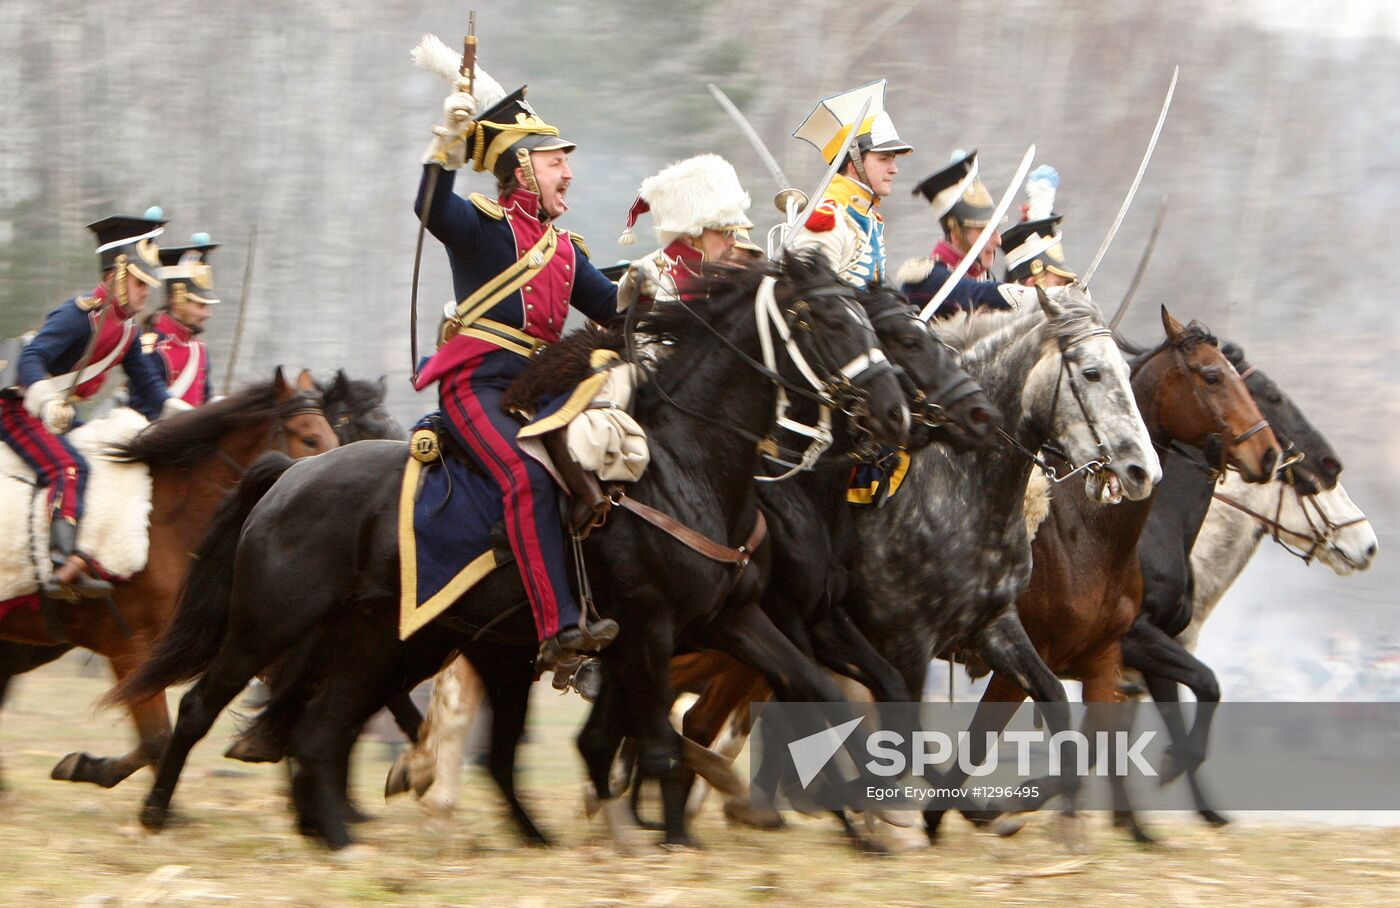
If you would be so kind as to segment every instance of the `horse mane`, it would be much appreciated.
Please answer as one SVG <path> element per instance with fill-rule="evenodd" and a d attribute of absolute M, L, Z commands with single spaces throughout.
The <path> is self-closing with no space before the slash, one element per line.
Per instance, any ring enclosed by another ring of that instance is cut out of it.
<path fill-rule="evenodd" d="M 283 386 L 276 380 L 241 390 L 224 398 L 188 411 L 169 416 L 152 423 L 129 441 L 112 447 L 107 454 L 119 462 L 142 461 L 153 467 L 175 467 L 192 466 L 213 453 L 224 436 L 233 430 L 278 419 L 289 405 L 321 407 L 321 395 L 301 391 L 289 401 L 278 400 Z"/>
<path fill-rule="evenodd" d="M 1054 302 L 1063 314 L 1051 320 L 1039 305 L 1006 312 L 982 312 L 974 316 L 968 314 L 937 326 L 937 332 L 945 341 L 961 351 L 964 361 L 979 361 L 1002 349 L 1011 341 L 1033 331 L 1043 331 L 1042 340 L 1056 339 L 1070 345 L 1090 332 L 1104 328 L 1103 315 L 1084 294 L 1058 293 Z"/>
<path fill-rule="evenodd" d="M 765 276 L 784 279 L 799 288 L 836 280 L 833 271 L 811 252 L 788 252 L 781 265 L 763 259 L 737 263 L 707 263 L 699 276 L 687 285 L 683 299 L 678 302 L 661 302 L 634 318 L 633 333 L 649 339 L 662 339 L 683 349 L 694 349 L 715 342 L 716 321 L 741 304 L 752 300 Z M 590 324 L 542 350 L 527 369 L 509 383 L 500 405 L 507 411 L 532 411 L 541 399 L 569 392 L 591 372 L 591 354 L 596 348 L 623 352 L 627 346 L 621 317 L 605 328 Z M 665 372 L 668 364 L 663 362 L 654 367 L 658 373 Z M 692 368 L 694 363 L 680 362 L 675 368 Z"/>
<path fill-rule="evenodd" d="M 1130 364 L 1130 370 L 1135 372 L 1140 366 L 1156 355 L 1169 347 L 1175 347 L 1187 354 L 1200 344 L 1206 344 L 1213 347 L 1220 347 L 1218 339 L 1206 326 L 1194 319 L 1186 326 L 1176 340 L 1165 338 L 1156 346 L 1144 351 L 1134 345 L 1128 352 L 1135 357 Z M 1121 338 L 1118 346 L 1125 349 Z"/>
<path fill-rule="evenodd" d="M 381 403 L 384 398 L 384 391 L 379 382 L 352 378 L 341 371 L 328 383 L 317 382 L 317 387 L 324 399 L 325 406 L 329 408 L 342 404 L 354 407 L 357 411 Z"/>

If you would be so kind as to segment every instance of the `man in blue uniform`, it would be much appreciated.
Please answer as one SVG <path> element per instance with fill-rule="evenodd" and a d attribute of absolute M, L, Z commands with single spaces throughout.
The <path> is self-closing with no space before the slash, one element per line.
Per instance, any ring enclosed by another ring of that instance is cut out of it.
<path fill-rule="evenodd" d="M 193 408 L 206 403 L 212 398 L 211 370 L 207 346 L 199 337 L 214 305 L 220 302 L 214 290 L 212 269 L 206 256 L 218 247 L 206 232 L 192 235 L 190 246 L 161 247 L 162 277 L 165 293 L 165 306 L 148 319 L 146 332 L 141 335 L 142 351 L 162 379 L 170 397 Z M 151 403 L 133 389 L 130 406 L 139 410 L 148 409 Z"/>
<path fill-rule="evenodd" d="M 111 584 L 89 574 L 90 561 L 75 548 L 88 468 L 83 458 L 63 436 L 75 422 L 74 404 L 95 395 L 104 383 L 108 372 L 120 364 L 133 391 L 142 393 L 148 404 L 142 412 L 149 420 L 158 417 L 168 398 L 160 377 L 142 355 L 137 340 L 136 317 L 145 306 L 151 288 L 159 284 L 159 259 L 155 241 L 165 222 L 161 209 L 152 207 L 143 217 L 112 216 L 87 225 L 96 235 L 103 280 L 91 294 L 70 299 L 48 314 L 44 324 L 20 355 L 17 387 L 7 389 L 0 403 L 0 440 L 9 445 L 34 471 L 38 482 L 47 488 L 51 519 L 50 538 L 54 570 L 44 589 L 47 594 L 66 598 L 104 596 L 111 592 Z"/>
<path fill-rule="evenodd" d="M 934 315 L 943 319 L 962 311 L 1015 309 L 1028 299 L 1022 288 L 997 283 L 991 273 L 996 251 L 1001 245 L 1000 225 L 989 223 L 996 206 L 979 176 L 977 152 L 955 153 L 952 163 L 921 181 L 913 191 L 928 201 L 944 234 L 927 258 L 911 260 L 901 267 L 897 279 L 905 295 L 917 306 L 923 307 L 936 295 L 983 231 L 990 230 L 993 234 L 974 264 L 958 282 Z"/>
<path fill-rule="evenodd" d="M 446 117 L 424 159 L 424 173 L 415 209 L 447 250 L 458 302 L 448 305 L 440 347 L 421 369 L 414 383 L 419 390 L 437 383 L 441 410 L 455 441 L 500 488 L 504 502 L 506 533 L 517 561 L 541 643 L 538 666 L 543 670 L 576 653 L 599 649 L 615 637 L 618 625 L 610 619 L 581 622 L 579 606 L 569 586 L 557 489 L 545 468 L 522 452 L 515 435 L 521 426 L 499 406 L 506 385 L 525 368 L 534 349 L 558 340 L 571 304 L 592 319 L 603 323 L 616 314 L 616 287 L 591 264 L 583 240 L 554 224 L 568 208 L 566 197 L 573 177 L 566 156 L 576 147 L 530 108 L 523 87 L 482 110 L 504 92 L 479 69 L 472 84 L 463 78 L 444 104 Z M 475 170 L 490 172 L 498 182 L 496 199 L 475 193 L 465 199 L 453 192 L 456 170 L 470 160 Z"/>
<path fill-rule="evenodd" d="M 1053 212 L 1054 201 L 1059 183 L 1059 173 L 1050 165 L 1040 165 L 1028 178 L 1025 193 L 1028 201 L 1024 208 L 1023 220 L 1009 228 L 1003 233 L 1003 249 L 1007 268 L 1006 281 L 1015 284 L 1046 287 L 1067 285 L 1075 281 L 1078 275 L 1068 266 L 1063 250 L 1060 228 L 1062 216 Z"/>

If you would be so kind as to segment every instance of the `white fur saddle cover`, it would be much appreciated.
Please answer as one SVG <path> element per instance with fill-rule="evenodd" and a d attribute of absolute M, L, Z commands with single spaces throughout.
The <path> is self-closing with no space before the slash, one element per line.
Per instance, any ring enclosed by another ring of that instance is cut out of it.
<path fill-rule="evenodd" d="M 117 463 L 108 458 L 105 453 L 112 445 L 129 440 L 148 424 L 145 418 L 130 408 L 118 408 L 108 416 L 79 427 L 65 436 L 88 462 L 89 474 L 84 497 L 84 516 L 79 526 L 78 548 L 93 559 L 110 575 L 129 578 L 145 567 L 149 547 L 148 526 L 152 500 L 152 479 L 145 463 Z M 51 572 L 47 516 L 47 489 L 36 486 L 33 471 L 6 445 L 0 442 L 0 601 L 34 593 Z"/>

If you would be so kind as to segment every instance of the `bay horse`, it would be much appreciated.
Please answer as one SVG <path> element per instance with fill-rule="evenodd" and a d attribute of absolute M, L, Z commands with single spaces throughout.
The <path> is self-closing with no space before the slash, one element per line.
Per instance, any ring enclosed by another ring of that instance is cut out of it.
<path fill-rule="evenodd" d="M 1229 473 L 1219 478 L 1198 452 L 1176 448 L 1165 456 L 1162 491 L 1150 514 L 1137 548 L 1145 585 L 1141 611 L 1123 639 L 1124 668 L 1139 674 L 1149 693 L 1160 703 L 1178 703 L 1178 683 L 1191 689 L 1199 705 L 1189 734 L 1176 710 L 1163 711 L 1173 737 L 1164 779 L 1184 771 L 1197 811 L 1210 825 L 1224 825 L 1228 820 L 1211 808 L 1195 774 L 1208 746 L 1210 705 L 1219 701 L 1220 689 L 1214 672 L 1192 654 L 1200 627 L 1267 535 L 1309 564 L 1317 559 L 1342 576 L 1368 568 L 1377 550 L 1375 533 L 1338 481 L 1344 465 L 1330 443 L 1268 374 L 1247 361 L 1240 346 L 1225 341 L 1220 348 L 1235 367 L 1290 458 L 1265 485 L 1247 484 Z M 1124 798 L 1116 805 L 1115 822 L 1143 842 L 1152 841 Z"/>
<path fill-rule="evenodd" d="M 851 469 L 820 469 L 799 473 L 784 481 L 760 483 L 759 502 L 769 523 L 774 575 L 783 581 L 766 585 L 761 606 L 772 621 L 803 652 L 826 667 L 886 693 L 886 699 L 908 699 L 902 679 L 868 643 L 841 609 L 853 532 L 848 515 L 847 495 Z M 961 368 L 953 351 L 936 338 L 911 304 L 895 290 L 874 283 L 857 294 L 876 332 L 881 348 L 902 369 L 915 418 L 909 449 L 916 450 L 935 442 L 959 447 L 989 444 L 1001 418 L 982 390 Z M 433 814 L 445 815 L 455 808 L 466 735 L 480 701 L 479 681 L 460 658 L 441 671 L 419 742 L 399 756 L 387 779 L 386 795 L 413 789 Z M 756 687 L 769 694 L 763 674 L 719 652 L 678 656 L 672 662 L 672 690 L 695 690 L 697 685 L 709 687 L 708 701 L 730 702 L 717 691 Z M 686 715 L 684 733 L 687 739 L 709 747 L 715 735 L 707 733 L 701 703 Z M 832 450 L 849 450 L 849 439 L 839 437 L 844 423 L 837 423 L 838 440 Z M 733 705 L 716 706 L 721 723 Z M 696 664 L 713 667 L 713 671 L 690 672 Z M 686 749 L 683 762 L 703 754 Z M 736 801 L 730 801 L 730 811 L 744 811 Z M 682 784 L 692 782 L 688 765 Z M 745 811 L 745 820 L 756 823 L 757 817 Z"/>
<path fill-rule="evenodd" d="M 112 452 L 113 459 L 144 462 L 151 469 L 152 487 L 148 560 L 142 572 L 115 584 L 112 607 L 90 601 L 55 604 L 64 637 L 56 639 L 40 610 L 15 608 L 0 618 L 0 681 L 0 695 L 12 676 L 55 660 L 73 644 L 107 657 L 118 683 L 145 659 L 149 647 L 166 627 L 191 560 L 191 541 L 202 537 L 223 495 L 236 484 L 246 467 L 267 450 L 279 450 L 300 458 L 336 447 L 336 437 L 321 410 L 321 398 L 308 371 L 301 372 L 294 385 L 286 381 L 279 366 L 270 382 L 249 387 L 221 400 L 158 420 Z M 122 756 L 106 758 L 80 753 L 67 754 L 52 770 L 51 778 L 113 787 L 144 765 L 154 765 L 170 735 L 170 723 L 163 691 L 152 691 L 151 695 L 128 705 L 140 739 L 137 748 Z"/>
<path fill-rule="evenodd" d="M 1147 497 L 1109 507 L 1072 495 L 1051 496 L 1047 518 L 1039 526 L 1032 544 L 1033 569 L 1029 584 L 1016 601 L 1016 615 L 1044 664 L 1059 677 L 1082 681 L 1084 702 L 1118 702 L 1123 660 L 1121 641 L 1138 615 L 1144 589 L 1137 544 L 1160 489 Z M 1281 454 L 1278 442 L 1238 373 L 1217 346 L 1216 339 L 1196 323 L 1184 327 L 1163 307 L 1160 312 L 1166 340 L 1134 361 L 1131 373 L 1134 398 L 1154 445 L 1165 452 L 1173 443 L 1218 450 L 1217 469 L 1234 468 L 1247 482 L 1267 483 Z M 1028 692 L 1026 685 L 1011 673 L 995 670 L 974 718 L 969 743 L 971 764 L 980 763 L 987 753 L 987 732 L 1000 732 Z M 975 663 L 983 642 L 975 638 L 964 661 Z M 1049 784 L 1042 798 L 1028 804 L 1044 803 L 1057 789 Z M 946 784 L 959 785 L 963 778 L 954 775 Z"/>
<path fill-rule="evenodd" d="M 1038 307 L 1011 312 L 978 314 L 944 330 L 945 339 L 961 352 L 964 367 L 988 392 L 1007 424 L 1005 444 L 955 455 L 932 446 L 914 455 L 900 492 L 881 509 L 865 509 L 855 517 L 858 535 L 851 591 L 845 606 L 874 646 L 901 674 L 912 697 L 921 696 L 931 658 L 949 658 L 954 650 L 976 644 L 993 669 L 1009 674 L 1031 690 L 1051 730 L 1069 730 L 1065 689 L 1040 657 L 1016 616 L 1015 604 L 1031 576 L 1031 547 L 1024 517 L 1024 494 L 1033 464 L 1048 444 L 1075 465 L 1065 478 L 1084 473 L 1085 495 L 1105 501 L 1146 499 L 1162 472 L 1146 428 L 1133 402 L 1128 368 L 1100 314 L 1080 287 L 1037 290 Z M 926 813 L 930 839 L 936 834 L 938 816 Z"/>
<path fill-rule="evenodd" d="M 651 465 L 624 494 L 654 507 L 708 539 L 747 546 L 726 564 L 638 520 L 615 514 L 585 541 L 587 576 L 603 612 L 617 618 L 624 631 L 603 654 L 602 690 L 578 743 L 600 797 L 609 799 L 608 774 L 622 735 L 637 737 L 643 772 L 673 778 L 677 746 L 667 720 L 667 661 L 680 646 L 717 646 L 764 665 L 782 692 L 799 699 L 837 699 L 836 688 L 764 618 L 756 603 L 766 578 L 768 547 L 757 543 L 756 444 L 774 426 L 777 380 L 796 390 L 794 359 L 804 359 L 827 399 L 859 418 L 876 441 L 900 444 L 909 424 L 899 381 L 874 348 L 874 333 L 845 284 L 818 260 L 792 254 L 781 264 L 715 269 L 694 298 L 651 310 L 638 320 L 638 332 L 661 342 L 650 380 L 639 387 L 634 411 L 650 437 Z M 389 442 L 361 442 L 296 466 L 270 460 L 258 465 L 205 539 L 173 627 L 146 665 L 113 693 L 122 702 L 138 701 L 175 680 L 201 676 L 182 701 L 174 733 L 140 817 L 147 828 L 161 828 L 187 754 L 249 678 L 308 635 L 316 636 L 314 694 L 291 734 L 292 796 L 302 831 L 337 849 L 350 843 L 345 793 L 350 749 L 364 720 L 384 703 L 432 673 L 457 649 L 469 658 L 485 683 L 493 714 L 490 769 L 523 835 L 532 842 L 545 840 L 514 792 L 513 766 L 534 673 L 535 635 L 516 570 L 493 571 L 441 617 L 403 642 L 397 635 L 399 601 L 398 508 L 407 447 Z M 589 347 L 623 340 L 591 331 L 546 349 L 535 369 L 563 356 L 586 362 Z M 757 370 L 764 319 L 784 337 L 782 362 Z M 666 778 L 669 842 L 689 841 L 672 778 Z M 177 630 L 201 635 L 196 647 L 169 645 Z M 335 504 L 334 520 L 324 520 L 327 501 Z"/>

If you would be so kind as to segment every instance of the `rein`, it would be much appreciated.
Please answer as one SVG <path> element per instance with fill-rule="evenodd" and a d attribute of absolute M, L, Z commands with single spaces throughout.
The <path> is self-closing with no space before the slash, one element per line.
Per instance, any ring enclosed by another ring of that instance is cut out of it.
<path fill-rule="evenodd" d="M 1213 498 L 1245 514 L 1264 526 L 1273 540 L 1288 553 L 1299 558 L 1306 564 L 1310 564 L 1321 550 L 1331 548 L 1338 532 L 1343 529 L 1364 522 L 1367 518 L 1363 516 L 1341 523 L 1334 522 L 1319 503 L 1315 495 L 1306 495 L 1299 492 L 1287 482 L 1281 482 L 1273 517 L 1261 514 L 1233 498 L 1218 492 L 1213 493 Z M 1282 524 L 1282 510 L 1286 494 L 1291 489 L 1296 497 L 1308 527 L 1307 533 L 1290 529 Z M 1309 540 L 1311 544 L 1307 550 L 1296 547 L 1284 538 L 1286 536 Z M 1316 511 L 1317 519 L 1313 517 L 1312 511 Z"/>

